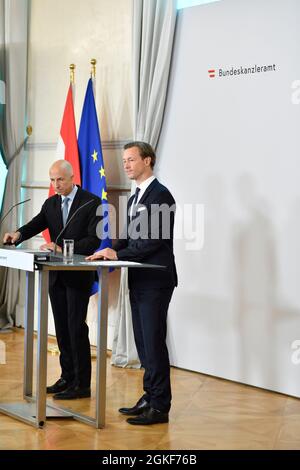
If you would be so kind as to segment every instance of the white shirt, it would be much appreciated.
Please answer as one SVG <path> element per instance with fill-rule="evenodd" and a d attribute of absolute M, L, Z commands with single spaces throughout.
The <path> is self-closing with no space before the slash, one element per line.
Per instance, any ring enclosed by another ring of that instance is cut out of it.
<path fill-rule="evenodd" d="M 67 196 L 63 196 L 62 194 L 61 199 L 62 199 L 61 210 L 63 207 L 63 203 L 65 198 L 67 197 L 69 199 L 68 202 L 68 215 L 76 194 L 78 189 L 76 185 L 74 185 L 72 190 Z"/>
<path fill-rule="evenodd" d="M 138 197 L 137 202 L 137 205 L 148 187 L 148 186 L 157 178 L 153 175 L 147 179 L 137 186 L 138 188 L 139 186 L 140 190 Z"/>
<path fill-rule="evenodd" d="M 136 203 L 136 205 L 138 204 L 142 197 L 145 192 L 149 186 L 156 178 L 153 174 L 152 176 L 147 179 L 135 187 L 139 187 L 140 189 Z M 133 201 L 130 208 L 130 217 L 132 217 L 133 207 L 134 206 Z"/>

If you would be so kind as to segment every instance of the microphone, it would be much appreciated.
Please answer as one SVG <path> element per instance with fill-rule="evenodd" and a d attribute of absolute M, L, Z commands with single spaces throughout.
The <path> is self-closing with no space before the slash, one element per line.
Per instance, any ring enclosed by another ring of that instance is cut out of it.
<path fill-rule="evenodd" d="M 54 255 L 56 255 L 56 247 L 58 239 L 59 239 L 68 226 L 69 224 L 78 212 L 83 208 L 89 204 L 96 201 L 96 199 L 91 199 L 78 208 L 77 209 L 67 222 L 65 226 L 63 228 L 59 233 L 55 240 L 54 247 Z"/>
<path fill-rule="evenodd" d="M 8 211 L 0 220 L 0 226 L 12 210 L 17 206 L 25 203 L 31 200 L 30 198 L 28 199 L 27 199 L 23 201 L 21 201 L 13 205 Z M 2 244 L 4 245 L 12 245 L 11 243 L 7 242 L 7 243 Z"/>

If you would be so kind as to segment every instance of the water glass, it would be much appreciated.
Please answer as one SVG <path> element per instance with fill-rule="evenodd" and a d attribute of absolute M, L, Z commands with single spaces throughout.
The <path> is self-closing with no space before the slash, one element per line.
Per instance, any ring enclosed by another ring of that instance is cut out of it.
<path fill-rule="evenodd" d="M 74 250 L 74 240 L 70 239 L 64 239 L 63 242 L 63 262 L 67 264 L 71 263 L 73 262 Z"/>

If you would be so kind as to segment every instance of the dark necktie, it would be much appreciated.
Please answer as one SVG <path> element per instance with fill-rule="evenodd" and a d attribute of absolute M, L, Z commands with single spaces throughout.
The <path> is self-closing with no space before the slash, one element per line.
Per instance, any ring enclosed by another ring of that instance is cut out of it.
<path fill-rule="evenodd" d="M 137 187 L 135 193 L 133 204 L 134 205 L 136 205 L 138 199 L 139 191 L 140 193 L 140 189 L 141 188 Z"/>
<path fill-rule="evenodd" d="M 138 186 L 135 191 L 134 199 L 132 205 L 131 216 L 132 220 L 136 215 L 136 208 L 138 197 L 140 190 L 140 189 Z"/>

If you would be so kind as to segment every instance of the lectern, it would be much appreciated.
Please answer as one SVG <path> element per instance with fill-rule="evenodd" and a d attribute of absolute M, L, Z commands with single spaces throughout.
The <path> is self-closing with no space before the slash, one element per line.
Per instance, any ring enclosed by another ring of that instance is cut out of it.
<path fill-rule="evenodd" d="M 107 341 L 108 293 L 108 283 L 109 271 L 111 267 L 119 269 L 123 267 L 140 268 L 164 268 L 160 266 L 133 262 L 113 261 L 106 261 L 86 262 L 84 256 L 75 255 L 72 263 L 65 264 L 62 258 L 55 261 L 36 261 L 34 250 L 24 250 L 16 248 L 0 249 L 0 266 L 8 267 L 26 271 L 25 331 L 24 344 L 24 366 L 23 401 L 11 403 L 0 403 L 0 412 L 4 413 L 41 429 L 45 425 L 47 417 L 64 418 L 72 418 L 101 429 L 105 424 L 106 392 L 106 363 Z M 96 378 L 96 414 L 95 418 L 78 413 L 70 409 L 47 402 L 46 397 L 47 362 L 48 312 L 48 287 L 49 271 L 55 270 L 97 271 L 99 277 L 98 300 Z M 38 277 L 38 310 L 36 368 L 36 396 L 33 395 L 33 353 L 34 331 L 34 286 L 36 273 Z"/>

